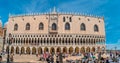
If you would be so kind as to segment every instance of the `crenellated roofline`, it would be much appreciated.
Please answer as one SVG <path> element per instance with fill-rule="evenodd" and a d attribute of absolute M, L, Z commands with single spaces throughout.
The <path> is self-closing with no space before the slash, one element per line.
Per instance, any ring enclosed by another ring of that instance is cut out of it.
<path fill-rule="evenodd" d="M 104 16 L 100 16 L 92 14 L 83 13 L 75 12 L 58 12 L 55 6 L 52 11 L 50 9 L 50 12 L 45 12 L 41 13 L 37 12 L 39 13 L 31 13 L 17 14 L 13 14 L 9 13 L 9 17 L 11 18 L 18 17 L 31 16 L 44 15 L 57 14 L 58 14 L 61 15 L 59 14 L 66 15 L 75 15 L 73 16 L 77 15 L 80 16 L 91 17 L 104 19 Z"/>
<path fill-rule="evenodd" d="M 104 19 L 104 16 L 99 16 L 91 14 L 84 13 L 80 13 L 70 12 L 45 12 L 43 13 L 31 13 L 19 14 L 9 14 L 10 19 L 11 18 L 18 17 L 31 16 L 46 15 L 54 14 L 65 15 L 76 15 L 80 16 L 91 17 Z"/>

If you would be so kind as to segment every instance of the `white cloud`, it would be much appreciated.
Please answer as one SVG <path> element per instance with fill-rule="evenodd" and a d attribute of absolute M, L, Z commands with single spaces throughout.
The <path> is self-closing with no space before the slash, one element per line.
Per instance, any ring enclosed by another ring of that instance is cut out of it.
<path fill-rule="evenodd" d="M 38 11 L 39 11 L 45 7 L 46 6 L 47 6 L 46 2 L 47 4 L 47 0 L 34 0 L 29 3 L 24 5 L 23 4 L 22 10 L 27 13 L 32 13 Z"/>
<path fill-rule="evenodd" d="M 59 5 L 59 8 L 63 8 L 63 9 L 70 10 L 71 11 L 72 10 L 72 11 L 75 11 L 77 10 L 82 12 L 88 12 L 89 13 L 89 12 L 93 12 L 94 13 L 96 10 L 102 10 L 101 12 L 98 12 L 98 13 L 100 13 L 100 14 L 103 13 L 104 10 L 100 8 L 100 9 L 98 9 L 99 8 L 99 6 L 104 5 L 105 3 L 107 3 L 108 0 L 104 0 L 104 1 L 103 0 L 74 0 L 69 2 L 66 2 Z M 70 10 L 70 9 L 72 9 Z M 97 13 L 97 12 L 96 13 Z"/>
<path fill-rule="evenodd" d="M 106 44 L 107 49 L 115 49 L 116 46 L 119 51 L 120 49 L 120 39 L 118 39 L 117 43 L 111 44 Z"/>

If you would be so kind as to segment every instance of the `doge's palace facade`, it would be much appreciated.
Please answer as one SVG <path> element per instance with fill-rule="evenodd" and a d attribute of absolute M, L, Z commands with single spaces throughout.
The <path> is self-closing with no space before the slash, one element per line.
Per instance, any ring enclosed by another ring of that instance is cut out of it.
<path fill-rule="evenodd" d="M 6 26 L 7 29 L 6 34 L 5 48 L 6 52 L 8 50 L 9 34 L 10 32 L 12 35 L 12 43 L 10 46 L 10 52 L 16 54 L 41 54 L 44 52 L 56 53 L 57 52 L 70 53 L 70 54 L 75 52 L 76 53 L 93 52 L 98 52 L 105 51 L 105 31 L 104 22 L 104 18 L 98 17 L 88 16 L 76 14 L 66 13 L 59 13 L 55 11 L 55 8 L 54 11 L 50 13 L 42 14 L 21 15 L 15 16 L 9 16 L 8 24 Z"/>

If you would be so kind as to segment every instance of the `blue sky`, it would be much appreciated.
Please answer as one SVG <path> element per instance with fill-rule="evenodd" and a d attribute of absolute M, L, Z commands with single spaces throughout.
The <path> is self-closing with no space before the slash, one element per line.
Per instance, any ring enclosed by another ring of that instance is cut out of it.
<path fill-rule="evenodd" d="M 118 0 L 0 0 L 0 14 L 3 24 L 7 22 L 8 20 L 8 15 L 11 14 L 16 14 L 14 15 L 18 14 L 31 13 L 35 13 L 40 12 L 38 13 L 46 12 L 50 12 L 50 8 L 51 10 L 54 6 L 56 7 L 58 12 L 69 12 L 86 13 L 88 15 L 92 14 L 93 15 L 100 16 L 104 16 L 105 20 L 105 24 L 106 38 L 107 49 L 114 49 L 115 45 L 117 48 L 118 49 L 120 49 L 119 44 L 120 46 L 120 24 L 119 26 L 120 22 L 120 1 Z"/>

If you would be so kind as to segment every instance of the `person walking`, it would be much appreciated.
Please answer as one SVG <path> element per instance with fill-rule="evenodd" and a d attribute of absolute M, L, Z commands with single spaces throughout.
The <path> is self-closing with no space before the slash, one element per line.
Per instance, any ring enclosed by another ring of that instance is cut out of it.
<path fill-rule="evenodd" d="M 52 55 L 51 56 L 51 63 L 54 63 L 54 59 Z"/>
<path fill-rule="evenodd" d="M 101 60 L 101 51 L 98 55 L 98 60 Z"/>
<path fill-rule="evenodd" d="M 50 63 L 50 56 L 48 56 L 47 60 L 46 58 L 47 63 Z"/>
<path fill-rule="evenodd" d="M 60 57 L 56 56 L 56 63 L 59 63 L 59 58 Z"/>
<path fill-rule="evenodd" d="M 10 54 L 10 60 L 12 63 L 14 59 L 13 58 L 13 54 Z"/>
<path fill-rule="evenodd" d="M 106 59 L 106 63 L 110 63 L 109 60 L 108 56 Z"/>
<path fill-rule="evenodd" d="M 0 63 L 2 63 L 2 56 L 0 54 Z"/>
<path fill-rule="evenodd" d="M 63 63 L 63 56 L 61 52 L 59 55 L 59 57 L 60 63 Z"/>

